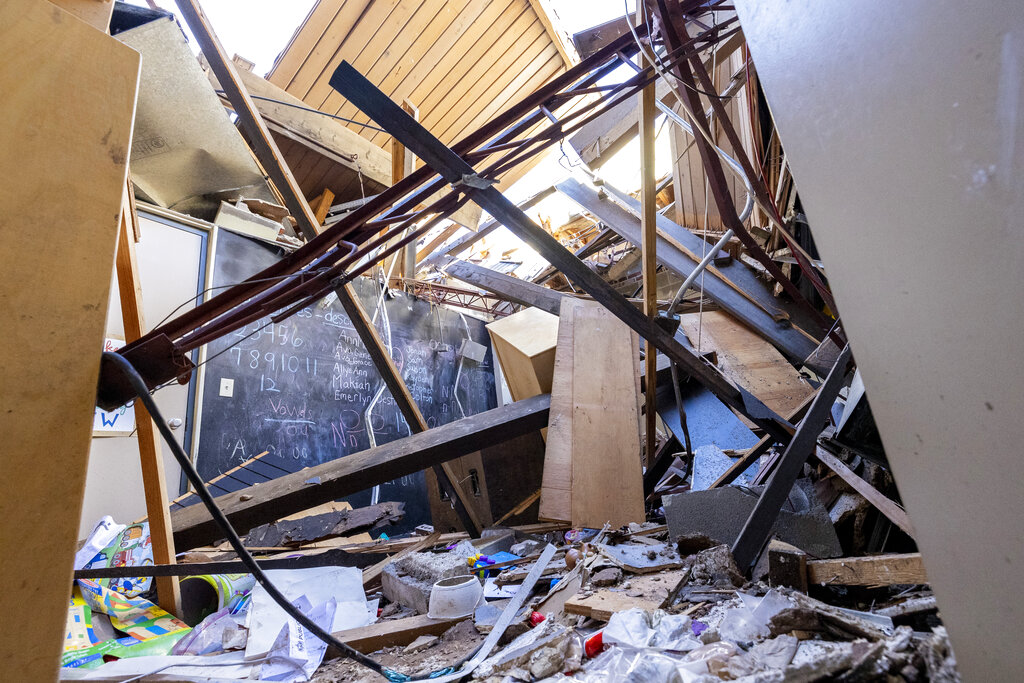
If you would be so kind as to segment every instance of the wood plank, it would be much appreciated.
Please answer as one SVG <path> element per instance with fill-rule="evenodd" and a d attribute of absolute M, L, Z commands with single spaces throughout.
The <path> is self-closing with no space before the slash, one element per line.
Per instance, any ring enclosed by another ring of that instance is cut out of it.
<path fill-rule="evenodd" d="M 397 101 L 409 98 L 395 89 L 406 76 L 424 60 L 438 63 L 457 35 L 457 29 L 453 31 L 452 26 L 460 21 L 466 22 L 468 0 L 445 1 L 440 8 L 434 3 L 421 3 L 420 12 L 397 33 L 393 33 L 388 44 L 377 51 L 375 63 L 363 73 Z M 357 120 L 364 120 L 365 116 L 349 103 L 329 95 L 323 105 L 328 112 L 337 108 L 338 115 Z M 373 135 L 373 144 L 385 145 L 387 141 L 386 133 L 378 136 L 367 130 L 367 135 Z M 473 3 L 477 14 L 483 9 L 485 3 Z M 448 40 L 439 44 L 438 39 L 444 35 L 450 36 Z"/>
<path fill-rule="evenodd" d="M 483 30 L 476 22 L 483 16 L 482 26 L 495 19 L 501 11 L 501 2 L 468 2 L 468 4 L 434 40 L 423 48 L 424 52 L 411 64 L 405 64 L 396 69 L 379 83 L 381 88 L 396 100 L 411 97 L 422 81 L 435 72 L 444 69 L 443 64 L 449 64 L 457 58 L 458 50 L 472 41 L 478 29 Z M 382 144 L 388 137 L 387 133 L 375 132 L 369 139 L 376 144 Z M 357 119 L 366 115 L 359 112 Z"/>
<path fill-rule="evenodd" d="M 218 497 L 217 504 L 240 533 L 298 510 L 346 496 L 415 472 L 440 462 L 445 462 L 538 429 L 548 424 L 549 396 L 543 395 L 481 413 L 335 460 L 272 480 L 256 487 Z M 202 546 L 218 539 L 223 535 L 202 506 L 191 506 L 172 513 L 176 543 L 182 549 Z M 318 478 L 320 483 L 308 483 Z"/>
<path fill-rule="evenodd" d="M 563 299 L 572 297 L 566 294 L 503 274 L 495 272 L 487 268 L 463 261 L 456 261 L 445 268 L 446 274 L 499 296 L 503 299 L 527 306 L 532 306 L 558 316 Z"/>
<path fill-rule="evenodd" d="M 172 564 L 176 561 L 172 534 L 161 438 L 145 406 L 138 402 L 135 408 L 136 432 L 145 500 L 154 564 Z M 136 255 L 134 236 L 139 218 L 131 212 L 132 204 L 128 199 L 126 186 L 123 200 L 117 249 L 115 261 L 125 340 L 130 343 L 140 338 L 146 328 L 143 311 L 142 291 Z M 177 578 L 159 576 L 156 580 L 158 603 L 167 613 L 180 614 L 180 595 Z"/>
<path fill-rule="evenodd" d="M 538 517 L 543 520 L 571 520 L 572 460 L 573 376 L 573 312 L 577 306 L 584 305 L 581 300 L 566 296 L 562 302 L 559 321 L 550 405 L 550 415 L 546 443 L 540 502 Z"/>
<path fill-rule="evenodd" d="M 285 89 L 306 59 L 322 38 L 341 8 L 346 4 L 346 0 L 319 0 L 314 5 L 305 19 L 296 29 L 289 41 L 276 60 L 266 79 Z"/>
<path fill-rule="evenodd" d="M 657 110 L 655 106 L 656 84 L 652 83 L 643 89 L 639 95 L 640 168 L 641 172 L 641 265 L 644 307 L 644 313 L 655 323 L 658 315 L 657 304 L 657 267 L 656 252 L 658 235 L 657 224 L 657 192 L 655 174 L 655 143 Z M 648 388 L 644 395 L 645 407 L 644 415 L 646 452 L 644 462 L 650 464 L 654 462 L 657 444 L 656 434 L 657 416 L 656 404 L 657 374 L 657 350 L 648 340 L 645 344 L 645 355 L 644 362 Z"/>
<path fill-rule="evenodd" d="M 725 311 L 707 312 L 680 315 L 681 327 L 697 351 L 713 350 L 717 353 L 718 367 L 726 377 L 745 388 L 771 409 L 781 415 L 787 415 L 797 409 L 815 390 L 775 347 L 740 323 Z"/>
<path fill-rule="evenodd" d="M 332 59 L 332 64 L 342 59 L 364 73 L 368 73 L 382 54 L 393 49 L 394 44 L 405 47 L 407 40 L 399 42 L 403 27 L 412 20 L 416 20 L 417 12 L 425 3 L 415 3 L 392 0 L 374 0 L 368 8 L 360 17 L 354 29 L 343 35 L 338 42 L 340 46 Z M 314 82 L 308 94 L 302 98 L 324 112 L 340 113 L 346 103 L 332 90 L 324 77 L 334 66 L 329 66 L 323 71 L 312 75 Z M 419 14 L 420 22 L 426 22 L 426 14 Z M 364 136 L 370 132 L 364 129 L 359 132 Z M 380 144 L 386 148 L 390 145 Z"/>
<path fill-rule="evenodd" d="M 602 621 L 608 621 L 614 613 L 636 607 L 649 611 L 657 610 L 670 590 L 683 576 L 683 570 L 670 570 L 656 575 L 638 576 L 631 577 L 630 581 L 633 588 L 630 592 L 641 594 L 632 596 L 622 590 L 600 589 L 588 595 L 577 595 L 565 601 L 564 608 L 565 613 L 581 615 Z"/>
<path fill-rule="evenodd" d="M 863 496 L 894 524 L 912 537 L 914 536 L 914 529 L 905 510 L 900 506 L 880 492 L 851 469 L 834 455 L 819 445 L 815 453 L 817 459 L 827 466 L 856 491 Z"/>
<path fill-rule="evenodd" d="M 622 361 L 632 355 L 632 331 L 599 303 L 588 303 L 573 310 L 572 457 L 571 519 L 574 527 L 601 528 L 606 522 L 616 527 L 633 522 L 643 522 L 645 517 L 635 373 L 633 363 Z"/>
<path fill-rule="evenodd" d="M 0 537 L 11 547 L 39 547 L 40 529 L 45 529 L 45 548 L 30 568 L 15 558 L 0 563 L 0 582 L 16 588 L 17 598 L 9 601 L 4 615 L 17 625 L 18 638 L 5 637 L 0 648 L 0 667 L 15 679 L 37 681 L 58 679 L 89 452 L 97 382 L 132 131 L 140 63 L 138 53 L 54 5 L 34 0 L 14 0 L 0 4 L 0 36 L 7 52 L 0 66 L 0 118 L 5 122 L 0 167 L 5 186 L 0 231 L 0 262 L 5 264 L 0 299 L 9 351 L 0 360 L 0 432 L 3 436 L 3 488 L 0 497 Z"/>
<path fill-rule="evenodd" d="M 322 226 L 329 211 L 335 196 L 331 190 L 325 188 L 319 197 L 313 202 L 314 206 L 314 214 L 317 226 Z"/>
<path fill-rule="evenodd" d="M 807 561 L 808 583 L 823 585 L 842 585 L 879 586 L 909 584 L 928 584 L 921 553 L 900 554 Z"/>
<path fill-rule="evenodd" d="M 579 63 L 580 57 L 571 38 L 563 28 L 549 0 L 530 0 L 530 4 L 551 40 L 557 48 L 566 68 L 570 68 Z"/>
<path fill-rule="evenodd" d="M 453 64 L 450 69 L 425 97 L 415 100 L 422 103 L 424 113 L 422 122 L 430 130 L 446 130 L 453 117 L 449 116 L 450 104 L 463 101 L 467 105 L 496 82 L 501 82 L 515 75 L 504 73 L 503 69 L 515 60 L 505 58 L 506 53 L 513 50 L 515 55 L 519 56 L 519 46 L 528 48 L 543 31 L 534 14 L 517 3 L 510 3 L 480 45 L 483 49 L 482 53 L 475 54 L 473 59 L 462 60 Z M 441 140 L 450 145 L 456 138 L 449 136 Z"/>
<path fill-rule="evenodd" d="M 387 647 L 406 646 L 422 635 L 440 636 L 454 625 L 470 617 L 448 620 L 432 619 L 425 614 L 411 617 L 383 621 L 366 626 L 337 632 L 332 635 L 356 650 L 368 654 Z M 329 647 L 326 656 L 330 658 L 341 655 L 333 647 Z"/>
<path fill-rule="evenodd" d="M 704 280 L 704 290 L 707 296 L 724 309 L 748 325 L 794 360 L 801 360 L 811 353 L 818 344 L 791 325 L 780 323 L 761 305 L 755 304 L 726 282 L 726 278 L 760 302 L 759 289 L 766 296 L 771 296 L 763 284 L 742 264 L 735 262 L 716 271 L 708 271 Z M 609 228 L 637 247 L 642 245 L 640 221 L 630 212 L 608 199 L 601 199 L 595 191 L 572 178 L 558 184 L 557 189 L 604 222 Z M 699 260 L 675 246 L 659 234 L 657 249 L 657 259 L 660 264 L 684 278 L 695 268 Z M 663 217 L 659 217 L 659 230 L 664 233 L 674 233 L 675 238 L 697 254 L 701 253 L 701 238 Z M 608 193 L 616 193 L 616 198 L 628 206 L 636 206 L 636 200 L 622 196 L 614 188 L 606 187 Z M 769 311 L 781 313 L 781 309 L 774 305 Z"/>
<path fill-rule="evenodd" d="M 344 55 L 357 55 L 391 10 L 398 4 L 398 0 L 359 0 L 346 2 L 325 30 L 321 39 L 306 56 L 302 66 L 285 89 L 317 109 L 323 102 L 325 92 L 313 92 L 321 74 L 332 69 L 344 59 Z"/>
<path fill-rule="evenodd" d="M 503 77 L 490 82 L 470 81 L 465 91 L 457 91 L 444 101 L 453 103 L 446 111 L 440 112 L 432 129 L 440 139 L 456 140 L 490 119 L 487 112 L 503 111 L 508 100 L 520 92 L 530 92 L 541 84 L 537 83 L 530 88 L 527 83 L 534 83 L 533 78 L 549 59 L 558 57 L 555 48 L 551 46 L 539 25 L 534 23 L 515 44 L 515 49 L 499 59 L 504 68 Z M 477 79 L 472 69 L 466 78 Z"/>

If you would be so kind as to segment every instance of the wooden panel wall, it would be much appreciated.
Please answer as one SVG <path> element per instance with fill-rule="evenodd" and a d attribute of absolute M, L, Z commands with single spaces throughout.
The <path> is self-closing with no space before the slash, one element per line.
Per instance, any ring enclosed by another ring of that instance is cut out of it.
<path fill-rule="evenodd" d="M 529 0 L 429 0 L 417 3 L 394 0 L 320 0 L 298 30 L 268 76 L 269 81 L 324 112 L 341 115 L 365 124 L 369 120 L 329 86 L 329 78 L 342 59 L 351 63 L 395 101 L 409 100 L 420 109 L 420 121 L 447 145 L 454 142 L 565 69 L 567 61 L 560 52 L 552 34 Z M 348 126 L 381 147 L 389 145 L 389 135 L 357 124 Z M 524 165 L 505 176 L 504 185 L 521 176 L 529 166 Z"/>
<path fill-rule="evenodd" d="M 676 190 L 676 220 L 683 225 L 700 230 L 705 227 L 705 209 L 707 209 L 707 227 L 709 231 L 720 232 L 724 230 L 720 216 L 712 196 L 704 184 L 706 179 L 699 152 L 693 142 L 693 137 L 674 124 L 672 130 L 672 154 L 677 160 L 673 171 Z M 746 90 L 742 88 L 726 103 L 726 109 L 749 155 L 752 148 L 750 120 Z M 717 93 L 725 91 L 734 75 L 743 68 L 744 60 L 743 50 L 737 50 L 715 68 L 713 73 Z M 742 211 L 746 195 L 744 185 L 723 162 L 731 193 L 737 210 Z M 717 125 L 713 125 L 717 146 L 735 158 L 731 145 Z M 710 106 L 708 98 L 701 97 L 706 109 Z M 681 107 L 677 106 L 677 111 L 682 111 Z"/>

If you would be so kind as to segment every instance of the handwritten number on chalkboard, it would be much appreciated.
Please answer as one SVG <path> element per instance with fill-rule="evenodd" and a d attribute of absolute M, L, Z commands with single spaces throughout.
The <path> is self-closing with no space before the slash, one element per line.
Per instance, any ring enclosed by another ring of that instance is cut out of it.
<path fill-rule="evenodd" d="M 280 390 L 276 388 L 276 384 L 272 378 L 268 378 L 265 374 L 262 374 L 260 382 L 260 390 L 263 391 L 276 392 L 280 393 Z"/>

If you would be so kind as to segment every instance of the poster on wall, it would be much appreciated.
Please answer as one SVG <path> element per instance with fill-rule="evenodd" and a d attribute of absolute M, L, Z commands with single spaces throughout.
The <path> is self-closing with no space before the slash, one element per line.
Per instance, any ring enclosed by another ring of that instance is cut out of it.
<path fill-rule="evenodd" d="M 93 436 L 123 436 L 133 434 L 135 427 L 135 417 L 133 403 L 129 403 L 112 411 L 105 411 L 98 407 L 95 408 L 93 428 Z M 122 340 L 106 338 L 103 347 L 104 352 L 117 350 L 126 343 Z"/>

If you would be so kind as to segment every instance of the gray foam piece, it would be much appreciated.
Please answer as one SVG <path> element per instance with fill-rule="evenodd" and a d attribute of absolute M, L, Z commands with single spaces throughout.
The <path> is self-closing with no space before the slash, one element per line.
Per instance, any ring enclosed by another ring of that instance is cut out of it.
<path fill-rule="evenodd" d="M 694 454 L 693 476 L 691 490 L 705 490 L 734 464 L 739 458 L 730 457 L 714 444 L 710 444 L 696 448 Z M 760 459 L 752 464 L 734 480 L 733 485 L 747 485 L 758 472 L 760 465 Z"/>
<path fill-rule="evenodd" d="M 732 486 L 702 491 L 689 491 L 664 497 L 665 513 L 671 539 L 684 535 L 701 534 L 731 546 L 742 529 L 764 487 L 740 488 Z M 817 497 L 810 480 L 798 480 L 772 530 L 773 536 L 802 550 L 812 556 L 820 558 L 832 558 L 842 556 L 842 548 L 827 510 Z"/>

